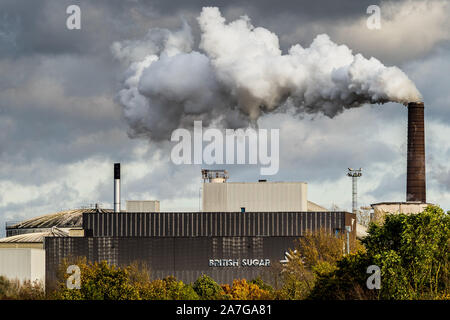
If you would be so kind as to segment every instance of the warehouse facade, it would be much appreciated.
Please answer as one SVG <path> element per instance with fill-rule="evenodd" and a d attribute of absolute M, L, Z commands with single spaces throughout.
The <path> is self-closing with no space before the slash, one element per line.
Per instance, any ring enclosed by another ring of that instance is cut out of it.
<path fill-rule="evenodd" d="M 284 259 L 287 250 L 293 248 L 295 240 L 305 235 L 308 230 L 314 231 L 320 229 L 333 234 L 344 233 L 348 226 L 351 230 L 350 237 L 355 238 L 356 216 L 347 212 L 159 212 L 83 212 L 82 226 L 84 237 L 46 237 L 44 245 L 46 253 L 46 276 L 47 288 L 55 284 L 58 269 L 64 258 L 86 257 L 90 261 L 100 261 L 105 260 L 112 264 L 124 266 L 137 262 L 145 263 L 149 269 L 153 278 L 162 278 L 172 275 L 185 282 L 194 282 L 201 274 L 207 274 L 220 283 L 230 283 L 235 279 L 243 278 L 250 279 L 260 276 L 265 280 L 270 282 L 270 267 Z"/>

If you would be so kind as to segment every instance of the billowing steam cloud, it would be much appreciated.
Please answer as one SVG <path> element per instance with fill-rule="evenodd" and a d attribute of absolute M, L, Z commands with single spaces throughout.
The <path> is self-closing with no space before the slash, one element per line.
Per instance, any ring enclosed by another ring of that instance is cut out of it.
<path fill-rule="evenodd" d="M 360 54 L 353 55 L 351 50 L 345 45 L 337 45 L 325 34 L 318 35 L 307 49 L 298 44 L 292 46 L 287 54 L 282 54 L 277 36 L 265 28 L 253 27 L 246 16 L 227 24 L 217 8 L 208 7 L 203 9 L 198 19 L 201 31 L 199 50 L 193 50 L 193 39 L 190 28 L 186 22 L 178 32 L 161 29 L 151 29 L 143 41 L 130 41 L 114 44 L 112 48 L 116 57 L 129 64 L 123 89 L 119 93 L 119 99 L 124 108 L 124 114 L 134 136 L 144 135 L 156 140 L 168 139 L 175 128 L 192 126 L 193 120 L 203 120 L 205 126 L 212 123 L 221 124 L 230 128 L 245 127 L 250 123 L 254 123 L 262 113 L 272 111 L 284 105 L 296 108 L 298 112 L 319 113 L 332 117 L 347 108 L 357 107 L 364 103 L 406 102 L 422 100 L 420 94 L 410 79 L 398 67 L 387 67 L 375 58 L 366 59 Z"/>

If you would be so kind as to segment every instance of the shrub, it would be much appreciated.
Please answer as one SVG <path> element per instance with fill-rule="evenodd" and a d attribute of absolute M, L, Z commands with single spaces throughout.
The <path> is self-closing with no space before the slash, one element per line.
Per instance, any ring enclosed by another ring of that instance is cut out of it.
<path fill-rule="evenodd" d="M 136 287 L 132 286 L 130 282 L 128 268 L 120 268 L 113 265 L 110 266 L 106 261 L 91 263 L 81 263 L 77 264 L 81 271 L 81 289 L 68 289 L 65 282 L 70 275 L 65 273 L 63 280 L 59 283 L 59 289 L 55 294 L 55 299 L 74 300 L 134 300 L 139 299 L 139 293 Z"/>
<path fill-rule="evenodd" d="M 318 278 L 335 270 L 337 262 L 344 256 L 344 240 L 342 236 L 336 236 L 328 231 L 322 229 L 314 232 L 308 231 L 305 236 L 298 239 L 294 250 L 289 250 L 289 258 L 286 264 L 277 267 L 278 274 L 276 277 L 281 279 L 281 287 L 276 292 L 276 299 L 298 300 L 307 298 L 313 289 Z M 350 250 L 354 251 L 360 246 L 357 242 L 352 241 Z"/>
<path fill-rule="evenodd" d="M 202 300 L 206 300 L 227 299 L 224 296 L 224 292 L 220 285 L 215 282 L 212 278 L 206 275 L 202 275 L 194 282 L 193 287 L 195 291 Z"/>
<path fill-rule="evenodd" d="M 144 283 L 144 285 L 139 288 L 140 298 L 146 300 L 198 300 L 199 298 L 197 294 L 191 286 L 187 284 L 185 284 L 181 281 L 177 281 L 174 277 L 168 277 L 164 279 L 159 279 L 149 282 Z"/>
<path fill-rule="evenodd" d="M 258 277 L 250 281 L 251 284 L 253 284 L 257 285 L 260 289 L 265 290 L 271 293 L 275 292 L 274 291 L 273 287 L 266 283 L 260 278 L 262 277 Z"/>
<path fill-rule="evenodd" d="M 41 300 L 45 298 L 44 286 L 40 282 L 36 281 L 35 282 L 27 281 L 20 282 L 19 280 L 10 280 L 3 276 L 0 276 L 0 300 Z"/>
<path fill-rule="evenodd" d="M 191 285 L 185 284 L 181 281 L 177 281 L 174 277 L 168 277 L 162 280 L 165 283 L 168 299 L 173 300 L 198 300 L 199 297 L 192 287 Z"/>
<path fill-rule="evenodd" d="M 448 296 L 450 286 L 449 281 L 450 233 L 450 216 L 437 206 L 429 206 L 421 213 L 408 215 L 404 214 L 391 214 L 387 215 L 383 224 L 371 224 L 368 231 L 368 235 L 363 241 L 367 251 L 344 257 L 337 264 L 337 269 L 329 274 L 323 274 L 309 297 L 316 299 L 437 299 Z M 377 265 L 381 271 L 381 290 L 369 290 L 366 286 L 366 281 L 369 276 L 366 272 L 369 265 Z"/>
<path fill-rule="evenodd" d="M 223 286 L 225 294 L 229 296 L 233 300 L 268 300 L 273 299 L 273 295 L 267 290 L 262 289 L 256 284 L 251 282 L 247 282 L 246 279 L 241 279 L 239 280 L 234 280 L 231 288 L 227 285 Z"/>

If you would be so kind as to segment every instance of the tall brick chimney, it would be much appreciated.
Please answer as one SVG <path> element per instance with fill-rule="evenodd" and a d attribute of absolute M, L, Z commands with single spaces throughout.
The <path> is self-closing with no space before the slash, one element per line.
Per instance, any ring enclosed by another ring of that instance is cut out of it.
<path fill-rule="evenodd" d="M 408 104 L 408 131 L 407 154 L 407 180 L 406 201 L 419 201 L 426 204 L 426 183 L 425 160 L 425 149 L 424 114 L 424 104 L 421 102 L 412 102 Z"/>

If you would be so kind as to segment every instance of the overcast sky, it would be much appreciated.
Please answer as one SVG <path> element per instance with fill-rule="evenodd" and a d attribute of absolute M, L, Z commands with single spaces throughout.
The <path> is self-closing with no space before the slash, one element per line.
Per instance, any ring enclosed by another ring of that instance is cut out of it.
<path fill-rule="evenodd" d="M 282 51 L 297 43 L 307 48 L 317 34 L 326 33 L 338 44 L 346 44 L 356 53 L 361 53 L 368 58 L 374 56 L 388 66 L 397 65 L 412 79 L 423 96 L 425 105 L 427 168 L 427 200 L 450 210 L 450 108 L 450 8 L 446 1 L 298 1 L 158 1 L 120 0 L 110 1 L 40 0 L 33 1 L 1 0 L 0 7 L 0 235 L 4 235 L 4 221 L 19 220 L 53 212 L 101 203 L 103 207 L 111 208 L 113 197 L 113 162 L 122 162 L 122 199 L 157 199 L 161 201 L 161 210 L 199 210 L 200 165 L 174 165 L 169 159 L 171 144 L 165 141 L 156 143 L 144 138 L 130 138 L 128 126 L 117 98 L 124 76 L 124 67 L 112 54 L 111 45 L 115 42 L 143 39 L 150 28 L 180 29 L 184 18 L 191 27 L 197 47 L 199 40 L 199 27 L 196 19 L 204 5 L 218 6 L 228 21 L 247 14 L 254 26 L 263 27 L 277 33 Z M 320 114 L 313 116 L 278 113 L 265 115 L 258 120 L 259 128 L 280 128 L 280 169 L 277 175 L 263 178 L 273 181 L 307 181 L 309 199 L 326 207 L 336 206 L 351 211 L 351 180 L 345 175 L 348 167 L 363 167 L 363 175 L 359 182 L 359 205 L 385 201 L 404 201 L 406 186 L 406 154 L 407 110 L 403 105 L 389 103 L 384 105 L 368 105 L 348 110 L 331 119 Z M 261 178 L 258 166 L 252 165 L 213 166 L 228 169 L 232 181 L 256 181 Z M 81 7 L 81 30 L 67 30 L 66 25 L 66 7 L 75 3 Z M 372 4 L 381 6 L 381 30 L 371 30 L 366 27 L 367 7 Z"/>

